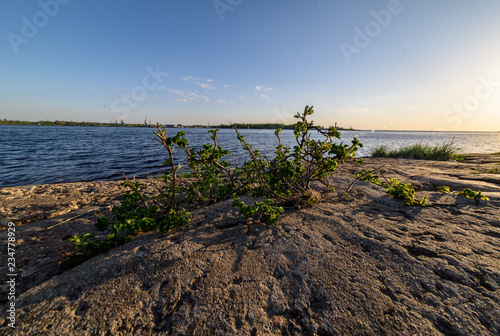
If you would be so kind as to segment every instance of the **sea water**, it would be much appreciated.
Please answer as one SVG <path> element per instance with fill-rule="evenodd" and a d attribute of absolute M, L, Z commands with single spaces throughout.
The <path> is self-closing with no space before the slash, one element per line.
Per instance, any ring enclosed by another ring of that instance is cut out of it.
<path fill-rule="evenodd" d="M 166 150 L 156 141 L 153 128 L 40 126 L 17 126 L 1 125 L 0 130 L 0 187 L 81 181 L 115 180 L 123 178 L 123 173 L 128 177 L 145 177 L 156 174 L 165 169 L 163 162 L 168 158 Z M 365 145 L 357 152 L 359 157 L 368 156 L 375 147 L 386 145 L 391 149 L 423 142 L 432 146 L 452 141 L 461 153 L 491 153 L 500 151 L 500 133 L 433 132 L 395 131 L 365 131 L 343 130 L 341 142 L 349 144 L 355 136 Z M 240 133 L 245 136 L 245 140 L 264 155 L 273 156 L 276 140 L 273 130 L 240 129 Z M 220 129 L 218 136 L 218 144 L 232 153 L 231 157 L 226 158 L 232 163 L 242 164 L 248 157 L 239 142 L 233 129 Z M 212 143 L 207 129 L 187 128 L 182 129 L 172 128 L 167 130 L 170 137 L 183 130 L 191 146 L 196 149 L 207 143 Z M 284 130 L 281 135 L 283 144 L 293 147 L 296 143 L 292 130 Z M 177 157 L 177 163 L 182 163 L 185 157 L 183 151 L 177 148 L 174 153 Z"/>

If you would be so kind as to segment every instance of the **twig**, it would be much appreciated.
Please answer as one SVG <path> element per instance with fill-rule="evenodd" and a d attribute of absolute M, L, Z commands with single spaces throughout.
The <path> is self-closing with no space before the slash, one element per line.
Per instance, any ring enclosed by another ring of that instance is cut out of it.
<path fill-rule="evenodd" d="M 357 183 L 361 178 L 360 176 L 359 178 L 355 179 L 349 186 L 345 191 L 345 192 L 343 193 L 348 194 L 353 185 Z"/>
<path fill-rule="evenodd" d="M 252 160 L 254 163 L 256 172 L 262 185 L 264 185 L 269 192 L 274 195 L 278 198 L 284 201 L 285 201 L 289 200 L 276 192 L 267 184 L 262 176 L 261 171 L 257 164 L 258 162 L 257 158 L 253 149 L 251 145 L 248 145 L 238 131 L 238 130 L 235 126 L 235 130 L 237 134 L 241 144 L 243 145 L 244 149 L 248 151 L 250 153 Z"/>
<path fill-rule="evenodd" d="M 349 186 L 344 193 L 347 194 L 350 190 L 352 186 L 358 182 L 361 178 L 360 176 L 359 178 L 355 179 Z M 387 163 L 384 163 L 383 165 L 375 169 L 378 170 L 379 170 L 384 167 Z M 384 175 L 381 173 L 385 180 L 388 182 Z"/>
<path fill-rule="evenodd" d="M 244 184 L 243 184 L 238 187 L 234 189 L 230 192 L 224 197 L 223 201 L 227 200 L 230 196 L 236 192 L 249 184 L 249 182 L 248 182 Z"/>
<path fill-rule="evenodd" d="M 93 209 L 95 210 L 91 210 L 82 214 L 80 214 L 65 220 L 59 223 L 44 229 L 45 230 L 49 230 L 53 228 L 61 225 L 69 221 L 82 216 L 88 214 L 92 212 L 97 211 L 97 209 Z"/>
<path fill-rule="evenodd" d="M 380 173 L 387 183 L 389 186 L 390 184 L 390 183 L 384 175 L 383 172 L 380 172 Z"/>

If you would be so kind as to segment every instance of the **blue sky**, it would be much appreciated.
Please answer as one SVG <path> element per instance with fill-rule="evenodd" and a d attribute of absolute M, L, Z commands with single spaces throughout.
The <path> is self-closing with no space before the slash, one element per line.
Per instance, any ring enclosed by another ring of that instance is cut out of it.
<path fill-rule="evenodd" d="M 429 0 L 347 1 L 307 0 L 222 0 L 115 1 L 41 0 L 37 1 L 4 1 L 1 5 L 0 118 L 23 120 L 47 120 L 108 121 L 124 118 L 125 122 L 140 123 L 147 116 L 152 123 L 212 124 L 236 122 L 294 122 L 293 115 L 307 105 L 315 105 L 314 121 L 326 126 L 335 124 L 362 129 L 451 130 L 499 131 L 500 125 L 500 1 Z"/>

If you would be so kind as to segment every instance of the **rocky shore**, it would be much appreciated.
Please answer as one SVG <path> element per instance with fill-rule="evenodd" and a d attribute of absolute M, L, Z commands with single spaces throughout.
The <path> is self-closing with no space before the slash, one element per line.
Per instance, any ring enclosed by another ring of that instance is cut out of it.
<path fill-rule="evenodd" d="M 500 174 L 486 173 L 500 164 L 500 155 L 470 155 L 463 163 L 367 158 L 363 167 L 345 166 L 332 178 L 338 189 L 316 206 L 287 212 L 279 219 L 277 227 L 270 227 L 247 220 L 237 214 L 228 201 L 192 212 L 192 226 L 167 234 L 148 233 L 64 272 L 57 267 L 60 257 L 72 247 L 66 240 L 72 235 L 95 231 L 94 224 L 97 217 L 108 215 L 125 190 L 118 182 L 94 182 L 0 188 L 1 238 L 5 251 L 8 234 L 6 228 L 9 222 L 16 223 L 16 330 L 11 330 L 7 316 L 9 285 L 2 279 L 0 335 L 397 335 L 500 335 Z M 429 207 L 410 207 L 386 194 L 383 188 L 363 182 L 355 183 L 347 196 L 343 192 L 352 184 L 354 172 L 362 168 L 369 169 L 379 168 L 387 178 L 393 177 L 405 183 L 412 182 L 420 195 L 429 197 Z M 458 195 L 449 195 L 437 192 L 435 187 L 447 184 L 454 192 L 468 188 L 481 191 L 491 200 L 478 202 Z M 6 258 L 2 258 L 1 272 L 3 278 L 8 273 Z M 151 190 L 158 181 L 148 180 Z"/>

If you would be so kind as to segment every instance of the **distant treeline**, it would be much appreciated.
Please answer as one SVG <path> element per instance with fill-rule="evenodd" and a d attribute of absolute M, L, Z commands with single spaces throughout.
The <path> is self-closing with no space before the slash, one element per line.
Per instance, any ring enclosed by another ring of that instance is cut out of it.
<path fill-rule="evenodd" d="M 10 120 L 4 119 L 0 121 L 0 125 L 25 125 L 32 126 L 36 125 L 45 126 L 90 126 L 111 127 L 144 127 L 144 124 L 110 123 L 88 122 L 66 121 L 28 121 Z"/>
<path fill-rule="evenodd" d="M 238 123 L 234 123 L 236 124 L 228 125 L 220 125 L 210 127 L 212 128 L 233 128 L 235 127 L 243 129 L 279 129 L 277 128 L 286 129 L 292 129 L 294 125 L 287 125 L 280 123 L 264 123 L 256 124 Z"/>
<path fill-rule="evenodd" d="M 286 129 L 293 129 L 294 125 L 293 124 L 287 125 L 286 125 L 282 123 L 264 123 L 256 124 L 238 123 L 234 123 L 236 124 L 228 125 L 222 125 L 212 126 L 209 128 L 232 128 L 236 127 L 242 129 L 279 129 L 277 128 Z M 339 127 L 337 127 L 337 129 L 342 130 L 345 128 Z M 325 128 L 326 127 L 318 126 L 321 128 Z"/>
<path fill-rule="evenodd" d="M 83 126 L 106 127 L 153 127 L 157 125 L 134 124 L 120 123 L 110 123 L 88 122 L 66 121 L 23 121 L 2 119 L 4 120 L 0 120 L 0 125 L 23 125 L 56 126 Z M 234 128 L 235 126 L 240 129 L 293 129 L 293 124 L 287 125 L 280 123 L 234 123 L 236 124 L 220 125 L 184 125 L 178 124 L 164 125 L 165 127 L 184 128 L 188 128 L 192 127 L 197 128 L 211 128 L 213 129 L 218 128 L 222 129 L 227 128 Z M 345 128 L 338 127 L 339 131 Z"/>

